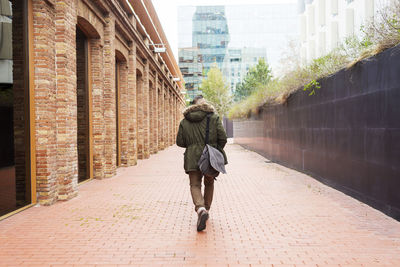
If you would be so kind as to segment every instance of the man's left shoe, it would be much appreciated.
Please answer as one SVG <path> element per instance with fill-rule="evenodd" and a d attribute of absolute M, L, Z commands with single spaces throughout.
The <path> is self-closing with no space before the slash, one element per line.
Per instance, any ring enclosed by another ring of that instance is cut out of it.
<path fill-rule="evenodd" d="M 206 221 L 208 220 L 209 216 L 209 215 L 207 211 L 208 210 L 202 209 L 203 210 L 199 211 L 198 216 L 197 227 L 197 231 L 203 231 L 206 227 Z"/>

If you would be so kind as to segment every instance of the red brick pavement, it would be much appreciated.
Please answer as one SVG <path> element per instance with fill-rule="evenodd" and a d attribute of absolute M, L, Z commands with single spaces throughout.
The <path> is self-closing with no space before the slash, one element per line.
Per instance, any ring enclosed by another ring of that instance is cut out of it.
<path fill-rule="evenodd" d="M 196 233 L 196 218 L 190 198 L 188 180 L 182 169 L 182 149 L 173 147 L 154 155 L 150 159 L 139 162 L 138 166 L 120 169 L 116 177 L 105 180 L 95 180 L 80 186 L 78 197 L 67 202 L 61 202 L 49 207 L 33 207 L 0 222 L 0 266 L 176 266 L 374 266 L 400 266 L 400 223 L 365 205 L 302 174 L 273 163 L 265 163 L 265 159 L 236 145 L 229 145 L 227 150 L 230 161 L 227 170 L 229 174 L 220 177 L 216 183 L 215 197 L 206 231 Z"/>

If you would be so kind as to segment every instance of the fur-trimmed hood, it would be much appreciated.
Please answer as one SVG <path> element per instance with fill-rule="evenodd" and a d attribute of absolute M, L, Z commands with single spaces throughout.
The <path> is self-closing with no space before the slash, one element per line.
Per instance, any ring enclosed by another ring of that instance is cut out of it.
<path fill-rule="evenodd" d="M 198 104 L 192 105 L 186 108 L 183 112 L 184 117 L 188 120 L 193 122 L 197 122 L 203 120 L 205 116 L 209 113 L 215 113 L 215 109 L 211 104 L 207 103 L 201 103 L 203 104 Z"/>

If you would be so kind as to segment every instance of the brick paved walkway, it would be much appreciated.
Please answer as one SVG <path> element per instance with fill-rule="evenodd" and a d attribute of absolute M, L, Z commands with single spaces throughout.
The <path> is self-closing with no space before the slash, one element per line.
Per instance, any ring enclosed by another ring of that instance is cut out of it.
<path fill-rule="evenodd" d="M 343 194 L 325 186 L 305 175 L 272 163 L 266 163 L 265 159 L 236 145 L 229 145 L 227 150 L 230 161 L 227 170 L 229 174 L 221 177 L 216 184 L 215 197 L 206 231 L 198 234 L 195 229 L 196 218 L 190 198 L 188 180 L 182 169 L 182 149 L 173 147 L 154 155 L 150 159 L 139 162 L 138 166 L 121 169 L 116 177 L 106 180 L 95 180 L 80 186 L 80 195 L 71 201 L 58 203 L 50 207 L 34 207 L 0 222 L 0 266 L 154 266 L 250 266 L 316 266 L 400 266 L 400 223 L 361 203 Z"/>

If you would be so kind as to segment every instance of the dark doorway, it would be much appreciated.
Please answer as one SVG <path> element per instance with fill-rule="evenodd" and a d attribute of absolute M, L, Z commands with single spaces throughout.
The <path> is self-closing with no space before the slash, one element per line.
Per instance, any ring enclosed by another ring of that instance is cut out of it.
<path fill-rule="evenodd" d="M 82 30 L 77 26 L 76 33 L 76 63 L 77 85 L 77 134 L 78 156 L 78 182 L 82 182 L 91 178 L 90 165 L 90 145 L 89 130 L 90 126 L 89 119 L 89 74 L 88 43 L 88 39 Z"/>
<path fill-rule="evenodd" d="M 30 97 L 29 38 L 28 0 L 24 1 L 14 1 L 13 5 L 8 1 L 1 1 L 0 18 L 0 41 L 0 141 L 0 216 L 4 215 L 29 204 L 33 201 L 31 174 L 30 133 L 29 101 Z"/>
<path fill-rule="evenodd" d="M 121 68 L 120 64 L 121 64 L 119 59 L 118 61 L 118 57 L 116 57 L 115 66 L 115 90 L 116 110 L 116 167 L 121 166 L 121 138 L 120 133 L 121 125 L 120 118 L 121 120 L 120 111 L 120 83 L 121 79 L 120 74 Z"/>
<path fill-rule="evenodd" d="M 143 91 L 142 93 L 143 87 L 143 77 L 142 73 L 138 70 L 137 69 L 136 82 L 136 93 L 137 97 L 136 101 L 137 115 L 137 153 L 138 159 L 143 159 L 144 155 L 143 147 L 144 143 L 143 126 L 143 121 L 144 117 L 143 112 Z"/>

